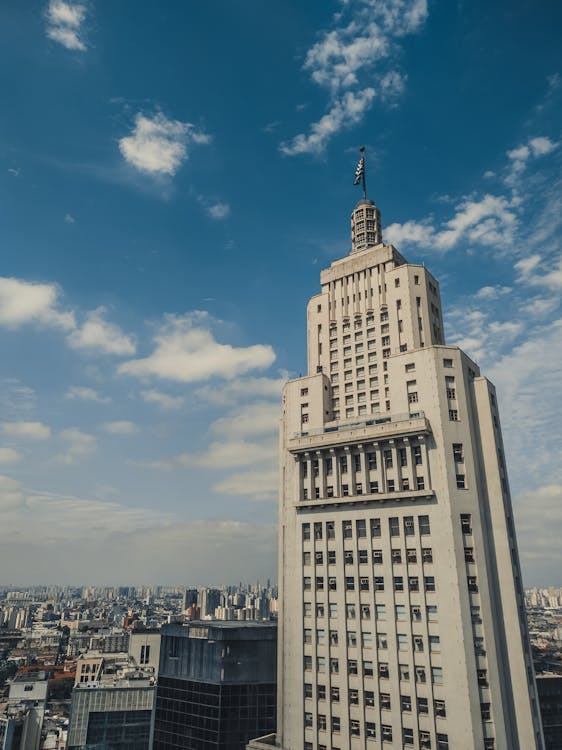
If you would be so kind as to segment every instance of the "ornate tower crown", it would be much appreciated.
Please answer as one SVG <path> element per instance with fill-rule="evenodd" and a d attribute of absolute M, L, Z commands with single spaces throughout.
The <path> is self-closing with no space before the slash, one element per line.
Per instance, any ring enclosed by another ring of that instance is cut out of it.
<path fill-rule="evenodd" d="M 357 204 L 351 215 L 351 228 L 352 246 L 350 254 L 359 252 L 382 243 L 382 235 L 380 211 L 372 200 L 366 199 L 361 199 Z"/>

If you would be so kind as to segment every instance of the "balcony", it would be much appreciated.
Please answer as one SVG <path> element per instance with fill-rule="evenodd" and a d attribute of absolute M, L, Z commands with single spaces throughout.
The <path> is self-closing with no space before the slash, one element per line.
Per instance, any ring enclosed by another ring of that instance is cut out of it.
<path fill-rule="evenodd" d="M 431 430 L 429 422 L 422 411 L 412 413 L 388 416 L 344 423 L 338 422 L 328 423 L 323 427 L 296 433 L 287 441 L 287 449 L 293 453 L 305 452 L 314 449 L 328 448 L 332 446 L 340 446 L 370 441 L 376 441 L 414 434 L 418 435 L 429 434 Z"/>
<path fill-rule="evenodd" d="M 325 497 L 297 501 L 293 503 L 293 507 L 300 509 L 320 508 L 326 506 L 333 506 L 354 505 L 368 503 L 411 503 L 432 501 L 435 497 L 435 491 L 431 489 L 426 489 L 422 490 L 410 490 L 404 491 L 371 493 L 349 496 Z"/>

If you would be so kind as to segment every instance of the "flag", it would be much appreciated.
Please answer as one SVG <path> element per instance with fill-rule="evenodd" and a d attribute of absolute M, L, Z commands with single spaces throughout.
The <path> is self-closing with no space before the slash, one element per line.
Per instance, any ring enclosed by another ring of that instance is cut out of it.
<path fill-rule="evenodd" d="M 362 155 L 358 163 L 355 173 L 354 185 L 358 185 L 361 181 L 361 179 L 364 174 L 364 158 Z"/>

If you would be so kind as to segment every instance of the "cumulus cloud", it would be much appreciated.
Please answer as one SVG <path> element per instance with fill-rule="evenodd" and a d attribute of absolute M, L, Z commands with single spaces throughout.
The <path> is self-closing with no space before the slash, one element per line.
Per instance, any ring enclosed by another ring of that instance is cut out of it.
<path fill-rule="evenodd" d="M 228 380 L 255 369 L 263 369 L 269 367 L 275 359 L 273 349 L 267 345 L 256 345 L 241 347 L 220 343 L 216 340 L 212 331 L 213 319 L 205 313 L 197 312 L 181 317 L 167 316 L 164 324 L 155 336 L 155 349 L 149 356 L 123 363 L 119 368 L 119 373 L 141 377 L 155 377 L 182 382 L 196 382 L 216 377 Z"/>
<path fill-rule="evenodd" d="M 83 25 L 86 14 L 86 6 L 79 3 L 62 0 L 50 0 L 46 12 L 46 33 L 49 38 L 68 49 L 78 51 L 86 51 L 86 45 L 83 39 Z"/>
<path fill-rule="evenodd" d="M 425 219 L 421 222 L 409 221 L 403 224 L 393 223 L 384 230 L 386 240 L 398 246 L 413 244 L 443 252 L 450 250 L 462 240 L 470 243 L 501 248 L 509 247 L 513 242 L 518 223 L 516 208 L 509 198 L 487 194 L 479 199 L 464 198 L 456 206 L 454 215 L 437 229 L 434 225 L 431 218 Z"/>
<path fill-rule="evenodd" d="M 214 404 L 230 405 L 246 398 L 274 398 L 278 404 L 280 401 L 282 388 L 289 376 L 289 372 L 283 371 L 279 377 L 256 377 L 246 376 L 233 379 L 218 386 L 214 385 L 208 385 L 197 388 L 194 394 L 197 399 Z"/>
<path fill-rule="evenodd" d="M 0 464 L 12 463 L 18 461 L 22 458 L 22 454 L 16 450 L 12 448 L 0 448 Z"/>
<path fill-rule="evenodd" d="M 95 402 L 104 404 L 111 402 L 111 398 L 107 396 L 103 396 L 97 391 L 89 387 L 77 386 L 70 386 L 66 392 L 65 397 L 70 400 L 82 400 Z"/>
<path fill-rule="evenodd" d="M 235 473 L 216 483 L 212 489 L 223 494 L 232 495 L 239 495 L 255 501 L 271 501 L 275 500 L 277 496 L 278 476 L 278 471 L 276 466 L 269 468 L 261 466 L 259 468 L 249 471 Z"/>
<path fill-rule="evenodd" d="M 161 112 L 151 117 L 138 113 L 135 118 L 135 124 L 131 134 L 120 139 L 119 146 L 122 155 L 126 162 L 136 169 L 146 174 L 174 176 L 180 167 L 187 159 L 189 155 L 189 150 L 192 145 L 206 144 L 210 142 L 210 136 L 197 129 L 192 123 L 169 119 Z"/>
<path fill-rule="evenodd" d="M 194 467 L 201 468 L 207 468 L 219 471 L 242 467 L 267 464 L 268 468 L 274 462 L 276 455 L 276 444 L 270 440 L 258 443 L 244 440 L 232 440 L 211 442 L 205 451 L 198 453 L 183 453 L 168 459 L 136 461 L 134 465 L 152 469 L 181 469 Z"/>
<path fill-rule="evenodd" d="M 527 142 L 507 152 L 507 156 L 510 161 L 510 168 L 505 183 L 511 187 L 515 187 L 521 174 L 525 169 L 529 160 L 549 154 L 557 148 L 559 144 L 546 137 L 540 136 L 529 138 Z"/>
<path fill-rule="evenodd" d="M 519 273 L 519 277 L 518 281 L 533 286 L 543 286 L 554 291 L 558 291 L 562 290 L 562 254 L 550 261 L 547 261 L 537 254 L 532 255 L 522 259 L 515 264 L 516 269 Z"/>
<path fill-rule="evenodd" d="M 12 278 L 0 277 L 0 325 L 12 328 L 17 328 L 24 324 L 33 323 L 46 326 L 52 326 L 64 329 L 72 329 L 75 324 L 74 313 L 62 311 L 59 306 L 60 291 L 56 284 L 38 283 Z"/>
<path fill-rule="evenodd" d="M 243 436 L 265 434 L 276 432 L 279 428 L 280 412 L 280 403 L 259 402 L 244 405 L 227 416 L 220 418 L 211 424 L 211 430 L 217 434 L 232 436 Z"/>
<path fill-rule="evenodd" d="M 125 420 L 121 421 L 106 422 L 101 425 L 101 429 L 111 434 L 124 435 L 136 434 L 139 430 L 138 426 L 134 422 Z"/>
<path fill-rule="evenodd" d="M 391 64 L 400 54 L 399 40 L 406 35 L 418 31 L 427 18 L 427 0 L 363 0 L 362 2 L 345 4 L 341 12 L 335 16 L 334 26 L 321 34 L 320 38 L 307 52 L 303 67 L 310 75 L 313 82 L 327 89 L 330 96 L 328 112 L 319 120 L 311 125 L 308 134 L 302 133 L 280 146 L 282 153 L 291 156 L 308 153 L 317 154 L 322 152 L 331 138 L 343 129 L 360 122 L 372 103 L 376 90 L 382 100 L 392 102 L 404 91 L 406 77 Z"/>
<path fill-rule="evenodd" d="M 153 403 L 165 410 L 170 410 L 181 409 L 185 404 L 185 398 L 182 396 L 174 396 L 155 390 L 141 390 L 141 396 L 144 401 L 148 403 Z"/>
<path fill-rule="evenodd" d="M 1 425 L 2 432 L 6 435 L 15 438 L 37 440 L 41 440 L 48 439 L 51 435 L 50 427 L 40 422 L 22 422 L 6 422 Z"/>
<path fill-rule="evenodd" d="M 71 428 L 61 431 L 60 437 L 66 444 L 65 449 L 54 459 L 59 463 L 70 465 L 88 457 L 96 451 L 97 447 L 97 441 L 95 436 L 86 433 L 76 428 Z"/>
<path fill-rule="evenodd" d="M 290 142 L 281 144 L 280 149 L 283 154 L 290 156 L 307 153 L 312 154 L 318 154 L 322 152 L 331 138 L 343 128 L 349 127 L 360 122 L 364 114 L 371 106 L 375 93 L 373 88 L 369 87 L 356 93 L 349 91 L 333 102 L 328 112 L 321 119 L 310 126 L 310 131 L 307 135 L 302 133 L 295 136 Z"/>
<path fill-rule="evenodd" d="M 119 327 L 103 318 L 107 311 L 102 307 L 89 313 L 84 322 L 68 335 L 68 342 L 72 348 L 106 353 L 116 355 L 129 356 L 135 353 L 136 347 L 133 337 L 122 332 Z"/>
<path fill-rule="evenodd" d="M 208 215 L 212 218 L 216 220 L 221 220 L 227 218 L 230 214 L 230 207 L 228 203 L 219 201 L 212 204 L 207 208 Z"/>

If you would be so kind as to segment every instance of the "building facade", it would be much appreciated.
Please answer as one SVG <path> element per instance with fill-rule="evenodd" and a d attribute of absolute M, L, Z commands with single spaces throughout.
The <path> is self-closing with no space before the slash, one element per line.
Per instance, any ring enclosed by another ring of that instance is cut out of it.
<path fill-rule="evenodd" d="M 424 266 L 409 263 L 393 246 L 382 243 L 380 213 L 372 201 L 362 200 L 351 213 L 352 251 L 321 272 L 321 291 L 307 304 L 308 376 L 289 381 L 284 390 L 281 436 L 279 684 L 277 734 L 250 744 L 254 748 L 275 745 L 286 750 L 420 749 L 447 750 L 542 750 L 544 746 L 528 639 L 522 585 L 495 389 L 465 352 L 445 342 L 439 284 Z"/>
<path fill-rule="evenodd" d="M 546 750 L 562 750 L 562 675 L 549 673 L 537 675 L 537 686 L 544 736 Z"/>
<path fill-rule="evenodd" d="M 155 719 L 154 750 L 242 750 L 249 739 L 274 730 L 276 718 L 276 625 L 268 623 L 209 621 L 198 621 L 183 626 L 173 625 L 163 627 Z"/>

